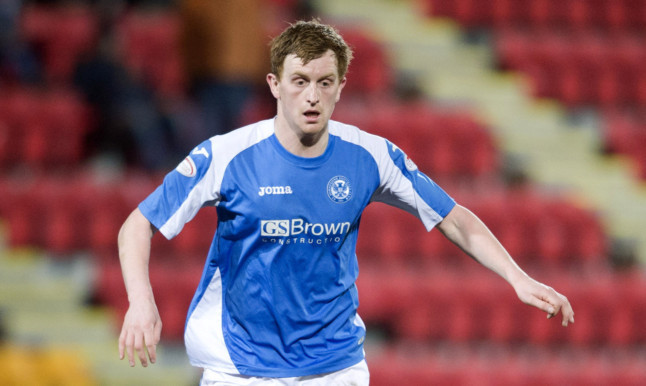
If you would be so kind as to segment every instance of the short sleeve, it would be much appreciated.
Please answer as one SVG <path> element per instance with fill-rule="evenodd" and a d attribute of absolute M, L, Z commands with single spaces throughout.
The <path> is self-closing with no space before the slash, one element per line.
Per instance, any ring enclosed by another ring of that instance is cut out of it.
<path fill-rule="evenodd" d="M 455 200 L 447 194 L 444 190 L 425 174 L 421 172 L 412 160 L 399 148 L 388 140 L 384 140 L 385 150 L 379 154 L 380 175 L 381 179 L 379 188 L 373 197 L 373 201 L 379 201 L 403 209 L 419 218 L 428 230 L 432 229 L 438 223 L 451 211 L 456 204 Z"/>
<path fill-rule="evenodd" d="M 142 213 L 166 238 L 170 239 L 179 234 L 185 224 L 192 219 L 204 204 L 216 200 L 218 194 L 213 188 L 213 184 L 208 183 L 213 180 L 212 166 L 213 162 L 212 142 L 208 140 L 195 147 L 187 157 L 172 171 L 166 175 L 161 185 L 143 201 L 139 204 L 139 208 Z"/>

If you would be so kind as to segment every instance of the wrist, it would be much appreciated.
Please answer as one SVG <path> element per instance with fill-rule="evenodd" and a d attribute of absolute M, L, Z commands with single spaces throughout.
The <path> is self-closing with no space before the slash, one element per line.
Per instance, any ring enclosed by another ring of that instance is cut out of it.
<path fill-rule="evenodd" d="M 128 299 L 129 303 L 150 302 L 154 302 L 154 297 L 151 288 L 144 288 L 136 290 L 128 290 Z"/>
<path fill-rule="evenodd" d="M 509 270 L 506 275 L 507 280 L 512 287 L 516 289 L 521 283 L 526 282 L 529 278 L 529 276 L 523 271 L 519 268 L 517 267 L 513 267 L 515 268 Z"/>

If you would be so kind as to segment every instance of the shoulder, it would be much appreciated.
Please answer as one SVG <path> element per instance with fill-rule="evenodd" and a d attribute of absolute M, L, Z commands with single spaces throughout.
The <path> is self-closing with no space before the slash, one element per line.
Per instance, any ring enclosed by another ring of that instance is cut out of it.
<path fill-rule="evenodd" d="M 266 120 L 257 122 L 222 135 L 216 135 L 206 140 L 194 147 L 188 156 L 177 166 L 176 171 L 187 177 L 194 177 L 206 173 L 206 170 L 213 169 L 222 171 L 229 163 L 234 158 L 240 153 L 272 135 L 273 133 L 273 120 Z"/>
<path fill-rule="evenodd" d="M 218 163 L 227 163 L 245 150 L 255 145 L 271 136 L 274 132 L 274 128 L 273 119 L 270 119 L 257 122 L 237 129 L 225 134 L 212 137 L 207 141 L 212 150 L 214 158 Z"/>
<path fill-rule="evenodd" d="M 214 136 L 209 139 L 213 148 L 221 151 L 238 152 L 250 147 L 267 138 L 274 133 L 274 119 L 269 119 L 267 120 L 260 121 L 237 129 L 225 134 Z"/>
<path fill-rule="evenodd" d="M 343 141 L 351 143 L 364 149 L 368 152 L 375 158 L 379 158 L 379 155 L 388 151 L 387 140 L 380 136 L 366 132 L 355 126 L 332 120 L 329 123 L 329 128 L 330 134 L 338 137 Z"/>
<path fill-rule="evenodd" d="M 355 126 L 333 121 L 331 121 L 330 128 L 330 133 L 339 137 L 343 141 L 353 143 L 362 148 L 370 155 L 377 165 L 381 173 L 388 173 L 399 170 L 403 172 L 411 172 L 418 169 L 414 163 L 404 152 L 404 151 L 384 137 L 364 131 Z"/>

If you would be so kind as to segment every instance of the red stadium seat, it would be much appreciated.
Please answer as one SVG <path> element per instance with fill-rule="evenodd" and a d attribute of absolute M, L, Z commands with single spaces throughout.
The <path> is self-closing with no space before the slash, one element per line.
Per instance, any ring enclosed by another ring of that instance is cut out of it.
<path fill-rule="evenodd" d="M 162 95 L 171 96 L 182 96 L 186 90 L 186 81 L 179 47 L 180 22 L 179 17 L 175 12 L 163 10 L 132 10 L 125 14 L 117 25 L 116 35 L 119 43 L 124 50 L 123 60 L 127 68 L 131 70 L 136 78 L 142 80 L 154 90 Z"/>
<path fill-rule="evenodd" d="M 526 21 L 524 17 L 523 4 L 517 1 L 511 0 L 493 0 L 490 4 L 491 19 L 491 24 L 498 30 L 510 28 L 521 25 Z"/>
<path fill-rule="evenodd" d="M 418 277 L 416 281 L 409 279 L 408 290 L 400 300 L 403 307 L 396 319 L 395 332 L 399 337 L 409 342 L 424 342 L 447 339 L 451 326 L 455 321 L 455 316 L 452 312 L 454 284 L 450 281 L 454 279 L 440 275 L 431 275 L 427 278 L 423 275 Z"/>
<path fill-rule="evenodd" d="M 521 34 L 511 29 L 503 29 L 494 36 L 495 41 L 495 45 L 494 49 L 498 59 L 499 64 L 503 70 L 527 70 L 531 64 L 531 53 L 529 49 L 529 44 L 526 43 L 527 37 L 523 34 Z"/>
<path fill-rule="evenodd" d="M 349 80 L 344 89 L 344 94 L 350 96 L 359 94 L 364 98 L 382 97 L 388 95 L 392 90 L 394 79 L 393 69 L 390 60 L 389 56 L 384 46 L 374 37 L 368 32 L 359 28 L 352 28 L 346 27 L 340 29 L 345 40 L 354 49 L 354 56 L 352 64 L 349 69 Z"/>
<path fill-rule="evenodd" d="M 173 250 L 180 256 L 201 256 L 201 260 L 207 255 L 216 229 L 217 221 L 217 213 L 215 208 L 202 208 L 192 220 L 184 226 L 181 232 L 172 242 Z"/>
<path fill-rule="evenodd" d="M 51 140 L 48 147 L 47 161 L 54 164 L 75 165 L 84 157 L 84 144 L 85 136 L 90 128 L 90 124 L 87 107 L 81 99 L 81 97 L 71 90 L 57 89 L 47 94 L 42 100 L 39 111 L 40 120 L 47 125 L 48 136 Z"/>
<path fill-rule="evenodd" d="M 11 205 L 6 205 L 6 211 L 5 215 L 9 225 L 8 232 L 8 237 L 9 245 L 13 247 L 38 245 L 41 238 L 41 231 L 42 227 L 38 226 L 41 220 L 41 215 L 43 207 L 43 202 L 38 195 L 34 183 L 29 180 L 16 179 L 4 185 L 8 192 L 3 195 L 3 199 L 9 201 Z"/>
<path fill-rule="evenodd" d="M 5 135 L 12 145 L 2 157 L 4 163 L 8 166 L 15 166 L 21 164 L 26 164 L 39 170 L 48 169 L 64 166 L 73 166 L 81 160 L 84 153 L 84 139 L 89 127 L 89 121 L 86 114 L 86 106 L 74 92 L 67 90 L 54 88 L 47 91 L 38 91 L 27 88 L 18 88 L 7 92 L 2 98 L 2 107 L 0 107 L 0 122 L 6 131 Z"/>
<path fill-rule="evenodd" d="M 568 297 L 575 309 L 575 318 L 576 322 L 574 326 L 567 336 L 569 341 L 575 344 L 589 347 L 601 345 L 607 343 L 607 335 L 611 327 L 611 320 L 622 312 L 616 312 L 617 309 L 612 299 L 616 296 L 616 284 L 608 277 L 599 277 L 594 279 L 594 283 L 587 283 L 586 290 L 570 287 Z"/>
<path fill-rule="evenodd" d="M 84 54 L 92 50 L 97 43 L 99 28 L 98 18 L 87 5 L 76 4 L 72 5 L 67 4 L 58 6 L 48 5 L 31 5 L 23 8 L 21 16 L 21 32 L 25 40 L 41 50 L 40 54 L 44 63 L 46 75 L 49 81 L 55 84 L 64 84 L 70 81 L 76 65 Z"/>
<path fill-rule="evenodd" d="M 56 184 L 48 184 L 40 188 L 47 192 L 46 206 L 43 214 L 44 240 L 42 240 L 42 245 L 49 250 L 57 254 L 69 253 L 77 249 L 78 245 L 76 237 L 78 235 L 77 226 L 81 229 L 85 225 L 81 222 L 82 216 L 77 215 L 80 203 L 73 201 L 71 195 L 63 187 Z"/>

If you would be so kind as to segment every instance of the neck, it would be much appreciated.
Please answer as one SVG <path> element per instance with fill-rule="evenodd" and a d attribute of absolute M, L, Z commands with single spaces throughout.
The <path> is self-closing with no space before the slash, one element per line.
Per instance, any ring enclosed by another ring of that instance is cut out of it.
<path fill-rule="evenodd" d="M 315 133 L 297 133 L 285 127 L 276 119 L 275 124 L 275 133 L 278 140 L 285 149 L 294 155 L 307 158 L 313 158 L 321 155 L 325 152 L 329 140 L 329 136 L 327 128 Z"/>

